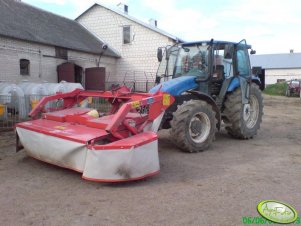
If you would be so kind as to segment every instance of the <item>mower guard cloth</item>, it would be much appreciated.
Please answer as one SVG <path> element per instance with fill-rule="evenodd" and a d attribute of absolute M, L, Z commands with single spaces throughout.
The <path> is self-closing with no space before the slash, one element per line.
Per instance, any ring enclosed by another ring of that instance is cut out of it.
<path fill-rule="evenodd" d="M 82 173 L 84 179 L 102 182 L 118 182 L 136 180 L 157 174 L 160 169 L 159 164 L 157 135 L 152 132 L 145 132 L 120 141 L 114 142 L 108 145 L 95 146 L 87 145 L 81 142 L 59 136 L 51 136 L 47 134 L 17 127 L 17 132 L 20 140 L 23 145 L 25 150 L 28 155 L 39 160 L 65 168 L 71 169 Z"/>

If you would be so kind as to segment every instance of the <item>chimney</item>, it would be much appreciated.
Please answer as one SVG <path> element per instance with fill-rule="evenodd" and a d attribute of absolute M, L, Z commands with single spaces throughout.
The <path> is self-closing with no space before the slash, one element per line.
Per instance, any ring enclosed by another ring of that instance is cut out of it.
<path fill-rule="evenodd" d="M 290 54 L 293 54 L 294 52 L 294 50 L 292 49 L 290 49 Z"/>
<path fill-rule="evenodd" d="M 124 3 L 120 3 L 116 6 L 118 6 L 120 10 L 126 14 L 128 14 L 128 5 L 125 5 Z"/>
<path fill-rule="evenodd" d="M 156 27 L 157 27 L 157 20 L 153 19 L 150 19 L 149 22 L 150 25 Z"/>

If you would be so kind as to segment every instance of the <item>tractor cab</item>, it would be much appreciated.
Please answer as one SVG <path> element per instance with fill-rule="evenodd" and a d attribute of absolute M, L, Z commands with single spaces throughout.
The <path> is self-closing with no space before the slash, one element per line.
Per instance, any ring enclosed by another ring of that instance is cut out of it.
<path fill-rule="evenodd" d="M 205 41 L 182 43 L 167 47 L 159 48 L 157 56 L 160 63 L 157 73 L 156 82 L 159 83 L 163 80 L 166 81 L 177 78 L 187 76 L 194 76 L 197 84 L 198 82 L 198 91 L 206 93 L 211 96 L 218 95 L 225 79 L 229 79 L 235 76 L 240 76 L 247 79 L 251 77 L 251 73 L 248 50 L 252 47 L 246 44 L 245 40 L 238 43 L 227 42 L 223 41 Z M 251 50 L 252 55 L 255 51 Z"/>

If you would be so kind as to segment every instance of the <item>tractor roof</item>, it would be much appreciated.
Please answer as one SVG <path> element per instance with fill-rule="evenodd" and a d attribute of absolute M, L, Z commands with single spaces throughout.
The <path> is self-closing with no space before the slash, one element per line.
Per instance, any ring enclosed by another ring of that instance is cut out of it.
<path fill-rule="evenodd" d="M 240 43 L 238 42 L 234 42 L 224 41 L 212 40 L 214 41 L 210 40 L 204 40 L 202 41 L 187 42 L 183 43 L 182 42 L 182 46 L 190 46 L 194 45 L 209 44 L 211 43 L 217 45 L 221 45 L 232 44 L 236 45 Z M 247 45 L 245 46 L 249 49 L 251 49 L 251 45 Z"/>

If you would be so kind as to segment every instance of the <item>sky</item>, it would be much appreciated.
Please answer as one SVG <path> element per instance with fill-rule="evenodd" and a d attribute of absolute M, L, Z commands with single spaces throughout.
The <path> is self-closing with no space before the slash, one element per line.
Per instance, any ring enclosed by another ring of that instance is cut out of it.
<path fill-rule="evenodd" d="M 281 53 L 288 53 L 292 49 L 296 52 L 301 52 L 301 0 L 21 0 L 24 2 L 68 18 L 74 19 L 96 2 L 113 7 L 121 2 L 127 4 L 129 8 L 129 15 L 130 15 L 146 23 L 151 18 L 158 20 L 158 28 L 187 41 L 208 40 L 212 38 L 219 40 L 224 40 L 236 42 L 246 38 L 248 44 L 251 44 L 258 54 Z"/>

